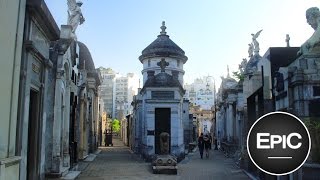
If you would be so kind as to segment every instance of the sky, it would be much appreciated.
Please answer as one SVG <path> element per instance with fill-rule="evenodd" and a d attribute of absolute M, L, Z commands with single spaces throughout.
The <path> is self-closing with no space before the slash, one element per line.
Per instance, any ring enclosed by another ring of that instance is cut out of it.
<path fill-rule="evenodd" d="M 228 0 L 224 1 L 206 0 L 197 1 L 191 0 L 163 0 L 159 1 L 151 0 L 82 0 L 83 4 L 81 9 L 86 21 L 76 29 L 78 40 L 86 44 L 90 51 L 96 67 L 109 67 L 122 74 L 132 72 L 141 75 L 142 65 L 138 59 L 143 49 L 155 40 L 159 34 L 162 21 L 166 21 L 167 33 L 174 42 L 185 51 L 188 60 L 184 66 L 185 74 L 184 78 L 185 82 L 190 83 L 196 78 L 209 75 L 213 77 L 217 83 L 221 82 L 220 76 L 227 76 L 227 65 L 231 72 L 236 71 L 243 58 L 248 58 L 248 44 L 252 41 L 251 34 L 263 30 L 257 39 L 260 45 L 260 53 L 262 57 L 269 47 L 286 47 L 285 35 L 290 34 L 290 46 L 299 47 L 311 36 L 314 31 L 306 22 L 305 13 L 309 7 L 319 7 L 320 0 Z M 58 26 L 67 23 L 67 0 L 45 0 Z"/>

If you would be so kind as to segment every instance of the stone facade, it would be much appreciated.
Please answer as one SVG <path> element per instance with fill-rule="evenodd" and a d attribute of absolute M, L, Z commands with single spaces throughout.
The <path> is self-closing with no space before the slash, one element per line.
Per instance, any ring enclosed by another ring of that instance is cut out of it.
<path fill-rule="evenodd" d="M 7 1 L 4 10 L 1 6 L 1 22 L 12 22 L 12 24 L 7 24 L 0 36 L 2 42 L 8 42 L 1 49 L 2 56 L 8 60 L 2 67 L 5 74 L 12 74 L 12 81 L 3 81 L 3 87 L 8 89 L 0 89 L 6 99 L 0 102 L 5 103 L 2 114 L 8 118 L 1 123 L 0 152 L 0 179 L 44 179 L 48 177 L 59 177 L 64 175 L 74 167 L 79 160 L 77 146 L 78 140 L 76 136 L 79 132 L 79 115 L 78 111 L 79 93 L 78 85 L 82 76 L 80 71 L 79 50 L 78 42 L 71 37 L 71 26 L 63 25 L 59 28 L 43 0 L 28 0 L 26 1 Z M 89 105 L 93 104 L 91 108 L 84 110 L 90 114 L 89 120 L 91 131 L 85 133 L 91 144 L 91 152 L 95 151 L 97 146 L 97 133 L 99 118 L 98 94 L 96 90 L 100 83 L 100 79 L 93 65 L 92 71 L 85 71 L 87 79 L 81 79 L 88 87 Z"/>
<path fill-rule="evenodd" d="M 80 86 L 79 94 L 80 100 L 79 109 L 80 117 L 78 139 L 79 144 L 78 149 L 80 159 L 85 159 L 89 153 L 92 153 L 96 151 L 98 146 L 98 136 L 99 108 L 98 87 L 101 83 L 101 78 L 98 72 L 95 68 L 90 52 L 86 45 L 78 41 L 79 49 L 79 63 L 80 61 L 79 70 L 79 77 L 78 86 Z"/>
<path fill-rule="evenodd" d="M 19 175 L 20 161 L 22 157 L 19 151 L 20 147 L 16 142 L 16 135 L 19 130 L 17 128 L 18 97 L 19 89 L 19 84 L 22 48 L 23 44 L 23 34 L 26 5 L 26 0 L 10 1 L 12 0 L 5 0 L 0 3 L 5 5 L 0 7 L 0 24 L 1 28 L 0 39 L 1 46 L 0 50 L 1 58 L 1 72 L 4 74 L 0 77 L 1 81 L 0 93 L 1 93 L 1 108 L 0 112 L 2 117 L 0 123 L 1 130 L 0 131 L 0 180 L 15 179 L 19 179 Z"/>
<path fill-rule="evenodd" d="M 47 150 L 49 142 L 47 138 L 53 136 L 48 134 L 52 120 L 51 118 L 54 117 L 53 108 L 54 102 L 53 104 L 50 100 L 54 99 L 54 89 L 52 92 L 52 87 L 54 87 L 55 77 L 51 77 L 56 71 L 56 61 L 51 58 L 50 55 L 51 42 L 55 41 L 59 39 L 60 32 L 53 18 L 49 15 L 43 16 L 43 14 L 48 14 L 49 11 L 43 1 L 27 1 L 27 11 L 25 19 L 24 37 L 24 47 L 21 62 L 21 72 L 19 96 L 18 129 L 18 136 L 17 140 L 20 145 L 18 152 L 22 157 L 20 169 L 20 179 L 44 179 L 47 167 L 52 165 L 49 159 L 50 165 L 47 161 Z"/>
<path fill-rule="evenodd" d="M 319 73 L 318 58 L 320 54 L 316 48 L 311 52 L 304 53 L 300 56 L 297 56 L 299 48 L 295 47 L 270 47 L 262 58 L 257 51 L 250 57 L 248 63 L 243 63 L 243 69 L 242 73 L 243 79 L 238 82 L 229 77 L 222 79 L 222 83 L 217 94 L 217 124 L 216 128 L 219 147 L 227 149 L 227 153 L 231 153 L 231 156 L 239 159 L 241 167 L 263 179 L 276 178 L 260 171 L 250 160 L 246 152 L 246 140 L 247 134 L 251 126 L 258 118 L 267 113 L 273 111 L 283 111 L 292 113 L 298 117 L 307 124 L 312 121 L 318 121 L 319 111 L 315 109 L 319 104 Z M 295 177 L 308 178 L 314 178 L 318 171 L 318 166 L 314 164 L 317 151 L 318 137 L 317 133 L 311 130 L 314 148 L 311 151 L 308 161 L 297 171 L 292 174 L 277 178 L 280 179 L 295 179 Z"/>
<path fill-rule="evenodd" d="M 216 135 L 219 145 L 223 144 L 227 146 L 233 146 L 240 147 L 242 140 L 242 136 L 243 116 L 242 118 L 243 110 L 243 98 L 241 82 L 235 82 L 237 81 L 229 76 L 226 78 L 222 78 L 222 82 L 217 94 L 216 115 L 217 115 L 216 120 L 216 132 L 215 137 Z"/>

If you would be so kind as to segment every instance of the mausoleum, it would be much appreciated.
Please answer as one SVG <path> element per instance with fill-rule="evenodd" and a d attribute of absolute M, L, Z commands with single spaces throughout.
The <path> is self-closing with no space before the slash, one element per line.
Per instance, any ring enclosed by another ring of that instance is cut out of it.
<path fill-rule="evenodd" d="M 183 66 L 188 59 L 183 50 L 170 39 L 165 30 L 166 29 L 165 22 L 162 22 L 161 31 L 156 40 L 154 41 L 142 51 L 142 55 L 138 58 L 143 65 L 142 75 L 143 73 L 143 87 L 134 99 L 133 103 L 134 109 L 133 118 L 135 129 L 134 151 L 135 151 L 143 155 L 147 160 L 151 160 L 152 156 L 156 154 L 161 154 L 159 133 L 165 132 L 169 133 L 169 154 L 177 156 L 179 160 L 183 159 L 185 151 L 184 138 L 184 121 L 189 121 L 188 114 L 188 101 L 182 100 L 185 93 L 183 86 L 183 77 L 184 73 Z"/>

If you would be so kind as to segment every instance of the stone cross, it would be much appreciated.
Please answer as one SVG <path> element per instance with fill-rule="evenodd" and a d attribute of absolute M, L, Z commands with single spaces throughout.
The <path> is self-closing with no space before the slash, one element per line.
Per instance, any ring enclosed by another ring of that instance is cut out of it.
<path fill-rule="evenodd" d="M 290 47 L 289 40 L 290 42 L 290 38 L 289 34 L 286 34 L 286 39 L 285 40 L 287 44 L 287 47 Z"/>
<path fill-rule="evenodd" d="M 158 67 L 159 65 L 161 69 L 161 72 L 165 72 L 165 67 L 170 65 L 169 64 L 169 63 L 165 61 L 165 58 L 161 58 L 161 61 L 157 63 Z"/>

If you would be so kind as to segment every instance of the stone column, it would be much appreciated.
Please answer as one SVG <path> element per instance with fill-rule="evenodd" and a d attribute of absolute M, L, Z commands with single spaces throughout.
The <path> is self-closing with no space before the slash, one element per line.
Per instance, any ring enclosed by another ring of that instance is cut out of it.
<path fill-rule="evenodd" d="M 51 171 L 54 173 L 62 173 L 64 151 L 63 146 L 64 148 L 63 138 L 65 134 L 63 134 L 65 124 L 64 123 L 64 118 L 66 121 L 70 119 L 64 114 L 69 114 L 66 108 L 64 101 L 69 102 L 70 97 L 65 95 L 69 92 L 64 85 L 65 83 L 67 84 L 69 79 L 68 74 L 69 76 L 68 69 L 64 69 L 64 56 L 73 40 L 71 37 L 71 26 L 67 25 L 61 25 L 60 38 L 57 45 L 58 52 L 57 65 L 57 73 L 56 78 L 55 97 L 54 114 L 53 131 L 53 136 L 52 167 Z M 68 145 L 65 147 L 68 148 Z M 68 137 L 67 140 L 68 142 Z"/>
<path fill-rule="evenodd" d="M 63 87 L 60 85 L 64 83 L 63 82 L 61 78 L 63 78 L 64 74 L 62 70 L 60 68 L 57 73 L 56 79 L 55 100 L 54 111 L 53 132 L 53 146 L 52 157 L 53 155 L 52 164 L 52 172 L 55 173 L 60 173 L 62 150 L 61 151 L 62 145 L 62 141 L 61 143 L 63 116 L 62 112 L 63 110 L 63 98 L 62 91 Z M 63 61 L 63 55 L 60 51 L 59 54 L 58 59 L 58 63 L 62 63 Z"/>
<path fill-rule="evenodd" d="M 79 132 L 80 136 L 80 140 L 78 145 L 78 149 L 79 159 L 84 159 L 84 155 L 83 151 L 84 147 L 84 122 L 85 124 L 84 120 L 85 116 L 84 118 L 84 111 L 85 107 L 84 98 L 82 97 L 78 98 L 80 99 L 80 111 L 79 120 L 80 118 L 79 122 L 80 120 L 79 124 L 80 128 L 79 127 L 80 131 Z"/>
<path fill-rule="evenodd" d="M 66 84 L 65 89 L 64 108 L 64 119 L 63 126 L 64 124 L 63 131 L 63 140 L 62 138 L 63 144 L 63 167 L 68 167 L 70 166 L 70 162 L 69 145 L 69 138 L 70 128 L 69 130 L 70 122 L 70 82 L 71 84 L 70 76 L 68 77 L 66 77 L 65 84 Z"/>

